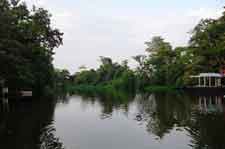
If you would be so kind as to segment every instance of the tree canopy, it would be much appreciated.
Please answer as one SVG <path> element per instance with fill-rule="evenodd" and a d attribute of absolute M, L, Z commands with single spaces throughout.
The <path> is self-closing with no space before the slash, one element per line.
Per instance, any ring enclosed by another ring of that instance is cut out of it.
<path fill-rule="evenodd" d="M 18 0 L 1 0 L 0 4 L 0 61 L 1 67 L 0 76 L 6 80 L 11 87 L 20 88 L 26 87 L 27 88 L 43 89 L 47 85 L 51 85 L 53 80 L 53 75 L 54 69 L 52 63 L 54 51 L 52 50 L 56 47 L 60 46 L 62 43 L 62 34 L 58 29 L 51 27 L 51 16 L 48 11 L 42 8 L 37 8 L 34 6 L 31 10 L 27 7 L 26 3 Z"/>
<path fill-rule="evenodd" d="M 225 67 L 225 11 L 222 16 L 220 18 L 216 19 L 209 19 L 201 20 L 198 25 L 194 28 L 190 42 L 190 46 L 193 50 L 193 53 L 194 57 L 198 59 L 198 69 L 201 71 L 218 71 L 223 68 Z"/>

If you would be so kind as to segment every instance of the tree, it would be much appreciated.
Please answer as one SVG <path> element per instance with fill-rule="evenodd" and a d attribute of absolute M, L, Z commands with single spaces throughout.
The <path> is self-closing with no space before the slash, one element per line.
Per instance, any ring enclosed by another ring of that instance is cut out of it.
<path fill-rule="evenodd" d="M 133 71 L 129 68 L 127 59 L 120 64 L 112 61 L 112 59 L 107 57 L 100 57 L 101 64 L 100 65 L 98 69 L 82 70 L 81 71 L 74 74 L 74 84 L 77 85 L 86 85 L 86 86 L 90 85 L 95 86 L 97 85 L 103 87 L 113 88 L 117 90 L 119 89 L 124 90 L 128 90 L 130 91 L 134 89 L 135 85 L 135 80 L 136 78 Z"/>
<path fill-rule="evenodd" d="M 18 0 L 0 0 L 0 5 L 0 63 L 2 67 L 0 72 L 0 76 L 6 79 L 11 87 L 18 88 L 30 88 L 39 90 L 44 89 L 45 86 L 53 84 L 53 80 L 54 69 L 52 63 L 54 53 L 53 50 L 56 47 L 60 46 L 62 43 L 62 33 L 58 29 L 52 28 L 50 20 L 51 16 L 48 11 L 41 8 L 35 8 L 35 7 L 31 10 L 27 9 L 26 3 L 22 2 L 22 3 Z"/>
<path fill-rule="evenodd" d="M 157 84 L 159 85 L 168 84 L 170 83 L 169 74 L 169 67 L 173 60 L 174 54 L 172 47 L 168 42 L 165 42 L 163 38 L 156 36 L 158 37 L 153 37 L 151 41 L 145 43 L 147 46 L 146 50 L 147 54 L 147 56 L 144 56 L 140 55 L 133 58 L 139 63 L 139 65 L 137 71 L 142 76 L 146 76 L 145 78 L 147 77 L 149 81 L 148 83 L 151 84 Z"/>
<path fill-rule="evenodd" d="M 158 37 L 153 37 L 151 41 L 145 43 L 147 46 L 146 50 L 147 54 L 145 55 L 139 55 L 133 58 L 139 63 L 137 64 L 139 64 L 136 70 L 137 76 L 138 74 L 138 79 L 141 85 L 138 86 L 157 85 L 179 86 L 182 86 L 189 76 L 192 71 L 191 66 L 193 58 L 189 59 L 192 57 L 192 52 L 189 47 L 178 47 L 173 49 L 171 45 L 162 38 L 157 36 Z"/>
<path fill-rule="evenodd" d="M 217 72 L 225 66 L 225 11 L 222 16 L 220 18 L 216 19 L 209 19 L 201 20 L 198 25 L 194 28 L 190 42 L 190 47 L 192 47 L 194 56 L 198 61 L 196 67 L 198 67 L 199 72 L 200 71 L 207 72 L 211 71 L 213 72 Z"/>

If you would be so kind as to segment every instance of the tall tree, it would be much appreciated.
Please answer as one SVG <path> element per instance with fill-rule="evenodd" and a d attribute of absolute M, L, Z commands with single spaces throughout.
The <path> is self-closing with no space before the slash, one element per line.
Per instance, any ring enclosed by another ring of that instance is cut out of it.
<path fill-rule="evenodd" d="M 172 51 L 172 47 L 169 42 L 165 42 L 163 38 L 156 36 L 155 38 L 154 36 L 150 42 L 145 42 L 145 43 L 147 46 L 146 50 L 147 54 L 148 54 L 144 64 L 150 69 L 149 73 L 151 73 L 151 83 L 161 85 L 165 84 L 169 84 L 170 81 L 169 76 L 169 67 L 172 62 L 173 56 L 174 56 L 174 52 Z"/>
<path fill-rule="evenodd" d="M 197 66 L 199 71 L 205 71 L 205 72 L 209 71 L 213 71 L 218 72 L 220 69 L 225 67 L 225 11 L 222 16 L 220 18 L 216 19 L 209 19 L 201 20 L 198 25 L 194 28 L 190 42 L 190 46 L 191 46 L 193 50 L 193 54 L 195 58 L 195 60 L 198 60 Z"/>
<path fill-rule="evenodd" d="M 60 46 L 62 43 L 62 34 L 59 30 L 52 27 L 51 24 L 51 16 L 48 11 L 42 8 L 35 8 L 35 7 L 31 10 L 29 10 L 25 3 L 18 0 L 1 0 L 0 5 L 0 63 L 2 67 L 0 72 L 0 76 L 1 76 L 8 81 L 9 85 L 18 88 L 24 88 L 22 87 L 37 89 L 43 89 L 47 85 L 51 85 L 53 81 L 53 75 L 54 71 L 52 63 L 54 51 L 53 53 L 53 48 Z"/>

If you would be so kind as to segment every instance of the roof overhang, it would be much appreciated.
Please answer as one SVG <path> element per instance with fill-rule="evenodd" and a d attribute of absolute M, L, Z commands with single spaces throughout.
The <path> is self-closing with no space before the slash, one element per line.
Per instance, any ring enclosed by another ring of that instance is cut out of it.
<path fill-rule="evenodd" d="M 200 74 L 195 76 L 191 76 L 191 78 L 195 78 L 206 77 L 211 77 L 218 78 L 222 78 L 225 76 L 219 73 L 200 73 Z"/>

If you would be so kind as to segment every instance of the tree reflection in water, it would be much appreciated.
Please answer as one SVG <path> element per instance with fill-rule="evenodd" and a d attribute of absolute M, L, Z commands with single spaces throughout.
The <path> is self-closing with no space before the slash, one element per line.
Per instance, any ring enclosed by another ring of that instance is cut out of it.
<path fill-rule="evenodd" d="M 91 102 L 93 104 L 97 103 L 100 104 L 101 109 L 102 107 L 100 118 L 103 119 L 110 119 L 112 116 L 113 111 L 118 110 L 122 110 L 126 116 L 127 114 L 128 116 L 129 107 L 131 106 L 129 106 L 135 99 L 135 94 L 133 93 L 128 92 L 112 91 L 112 92 L 97 94 L 99 95 L 91 96 L 87 94 L 83 94 L 82 96 L 82 100 L 88 104 Z"/>
<path fill-rule="evenodd" d="M 54 126 L 50 125 L 48 126 L 42 130 L 43 133 L 41 134 L 40 139 L 40 149 L 64 149 L 63 144 L 64 143 L 60 142 L 59 138 L 55 137 L 55 133 L 54 135 L 55 130 Z"/>
<path fill-rule="evenodd" d="M 209 97 L 199 96 L 195 96 L 187 95 L 183 93 L 174 93 L 168 94 L 164 93 L 158 94 L 139 94 L 135 96 L 123 93 L 119 93 L 110 96 L 106 95 L 88 98 L 86 96 L 82 99 L 87 101 L 86 102 L 99 103 L 102 109 L 100 117 L 102 119 L 106 119 L 111 118 L 114 110 L 120 110 L 124 112 L 124 114 L 129 115 L 130 109 L 132 104 L 136 105 L 137 110 L 135 111 L 133 119 L 138 122 L 138 124 L 146 126 L 146 131 L 157 136 L 157 139 L 163 139 L 166 134 L 170 134 L 173 131 L 181 131 L 189 137 L 191 141 L 189 145 L 193 148 L 198 149 L 204 148 L 211 149 L 217 149 L 225 148 L 225 109 L 223 96 L 213 96 Z"/>
<path fill-rule="evenodd" d="M 186 131 L 188 135 L 191 139 L 190 145 L 192 148 L 199 149 L 205 148 L 210 149 L 220 149 L 225 148 L 225 108 L 223 96 L 219 96 L 203 97 L 204 96 L 197 97 L 193 97 L 181 94 L 170 95 L 168 94 L 152 94 L 150 95 L 139 95 L 135 98 L 137 98 L 138 107 L 139 111 L 136 116 L 136 120 L 139 121 L 141 120 L 143 124 L 145 124 L 148 132 L 155 135 L 161 139 L 172 130 L 175 128 L 175 130 L 182 130 Z"/>
<path fill-rule="evenodd" d="M 1 114 L 0 121 L 0 140 L 1 148 L 8 149 L 53 149 L 57 148 L 59 149 L 63 148 L 61 143 L 54 135 L 53 130 L 55 130 L 51 126 L 53 119 L 54 113 L 54 109 L 57 102 L 51 99 L 39 99 L 41 100 L 36 100 L 21 102 L 15 102 L 10 101 L 9 103 L 5 103 L 4 100 L 0 100 L 0 116 Z"/>
<path fill-rule="evenodd" d="M 172 134 L 176 131 L 183 131 L 182 134 L 186 134 L 189 139 L 190 139 L 189 146 L 194 149 L 200 149 L 204 148 L 211 149 L 220 149 L 225 148 L 225 105 L 223 96 L 193 96 L 175 93 L 173 94 L 139 94 L 137 95 L 120 92 L 109 94 L 104 94 L 96 96 L 83 96 L 81 106 L 98 104 L 101 112 L 100 117 L 102 120 L 112 118 L 114 111 L 123 112 L 131 121 L 136 121 L 145 128 L 148 133 L 155 136 L 159 139 L 164 139 L 167 134 Z M 17 103 L 13 102 L 7 102 L 7 100 L 1 100 L 0 105 L 0 140 L 1 148 L 31 149 L 63 149 L 64 147 L 59 138 L 55 135 L 54 114 L 55 108 L 58 101 L 65 104 L 69 104 L 69 99 L 66 95 L 54 100 L 48 99 Z"/>
<path fill-rule="evenodd" d="M 169 133 L 174 127 L 186 127 L 184 126 L 188 123 L 190 116 L 190 100 L 184 99 L 186 98 L 181 96 L 183 95 L 176 94 L 172 95 L 166 94 L 153 94 L 149 95 L 139 95 L 137 102 L 138 102 L 138 108 L 140 112 L 138 114 L 142 117 L 145 122 L 147 130 L 150 134 L 153 134 L 157 136 L 162 139 L 163 138 L 165 134 Z"/>
<path fill-rule="evenodd" d="M 209 149 L 220 149 L 225 148 L 225 107 L 224 100 L 223 96 L 200 96 L 202 97 L 198 97 L 199 102 L 198 103 L 198 108 L 192 111 L 191 119 L 190 123 L 186 129 L 189 133 L 189 135 L 192 139 L 190 145 L 192 147 L 196 149 L 204 148 Z"/>

